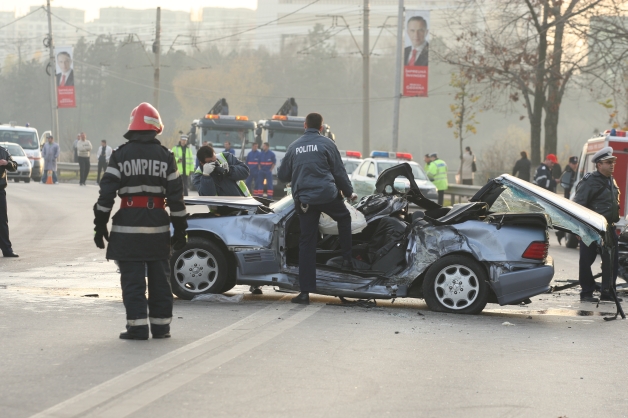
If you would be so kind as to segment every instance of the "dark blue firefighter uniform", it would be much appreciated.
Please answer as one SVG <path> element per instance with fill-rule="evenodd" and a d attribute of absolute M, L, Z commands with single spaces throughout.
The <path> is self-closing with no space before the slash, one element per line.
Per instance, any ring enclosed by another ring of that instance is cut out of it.
<path fill-rule="evenodd" d="M 266 181 L 267 194 L 268 198 L 272 198 L 274 193 L 273 192 L 273 185 L 272 168 L 276 163 L 276 157 L 273 151 L 268 150 L 266 151 L 262 151 L 260 157 L 260 169 L 258 177 L 256 181 L 254 195 L 259 196 L 263 196 L 264 181 Z"/>
<path fill-rule="evenodd" d="M 250 173 L 248 178 L 246 180 L 246 184 L 250 191 L 252 188 L 252 182 L 255 181 L 255 188 L 253 194 L 254 196 L 258 196 L 257 191 L 258 187 L 259 166 L 262 153 L 259 149 L 255 151 L 250 151 L 246 158 L 246 163 L 249 168 Z"/>
<path fill-rule="evenodd" d="M 299 217 L 301 231 L 299 245 L 299 283 L 301 292 L 316 292 L 316 248 L 320 215 L 323 211 L 337 222 L 343 258 L 350 263 L 352 242 L 351 229 L 351 216 L 342 199 L 340 191 L 348 198 L 353 194 L 353 189 L 336 146 L 333 141 L 323 135 L 316 129 L 308 128 L 302 136 L 289 146 L 278 172 L 279 181 L 291 184 L 296 210 Z"/>

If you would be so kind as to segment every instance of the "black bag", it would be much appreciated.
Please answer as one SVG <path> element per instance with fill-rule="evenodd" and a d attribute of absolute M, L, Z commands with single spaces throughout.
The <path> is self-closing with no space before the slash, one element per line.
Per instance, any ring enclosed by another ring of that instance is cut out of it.
<path fill-rule="evenodd" d="M 471 165 L 472 172 L 477 172 L 477 168 L 475 160 L 472 161 L 472 167 Z"/>

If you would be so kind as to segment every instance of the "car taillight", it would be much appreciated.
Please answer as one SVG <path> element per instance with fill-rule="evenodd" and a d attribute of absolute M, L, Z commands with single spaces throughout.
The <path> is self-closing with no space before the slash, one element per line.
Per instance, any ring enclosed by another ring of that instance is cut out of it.
<path fill-rule="evenodd" d="M 537 241 L 531 243 L 523 253 L 522 258 L 532 259 L 539 260 L 545 260 L 547 256 L 549 247 L 549 243 L 542 241 Z"/>

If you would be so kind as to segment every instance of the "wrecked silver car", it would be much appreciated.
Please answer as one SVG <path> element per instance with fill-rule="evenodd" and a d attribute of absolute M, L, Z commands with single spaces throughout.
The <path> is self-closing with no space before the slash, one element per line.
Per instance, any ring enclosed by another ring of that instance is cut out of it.
<path fill-rule="evenodd" d="M 548 255 L 548 228 L 554 228 L 579 235 L 585 243 L 602 242 L 607 223 L 602 216 L 565 199 L 507 174 L 490 181 L 467 203 L 445 208 L 424 197 L 415 183 L 408 163 L 385 170 L 378 179 L 375 194 L 362 198 L 356 207 L 366 218 L 369 226 L 353 236 L 354 271 L 342 270 L 338 236 L 321 234 L 317 248 L 317 293 L 351 298 L 387 299 L 408 297 L 423 298 L 433 311 L 473 314 L 481 312 L 487 303 L 514 304 L 548 291 L 554 273 L 553 260 Z M 207 212 L 193 214 L 188 217 L 188 243 L 183 249 L 174 252 L 171 259 L 171 281 L 173 292 L 180 298 L 191 299 L 200 293 L 224 293 L 237 284 L 260 286 L 266 285 L 298 291 L 299 222 L 291 195 L 275 202 L 243 197 L 192 197 L 184 199 L 187 205 L 203 205 L 211 207 Z M 406 178 L 412 185 L 405 194 L 394 188 L 395 179 Z M 409 204 L 420 208 L 410 213 Z"/>

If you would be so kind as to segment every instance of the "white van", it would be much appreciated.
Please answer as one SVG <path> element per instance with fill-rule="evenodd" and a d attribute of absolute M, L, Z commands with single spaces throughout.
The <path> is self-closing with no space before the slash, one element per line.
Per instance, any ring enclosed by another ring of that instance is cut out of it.
<path fill-rule="evenodd" d="M 41 180 L 44 166 L 44 162 L 42 158 L 39 142 L 39 138 L 37 130 L 31 127 L 25 127 L 3 124 L 0 127 L 0 142 L 16 143 L 22 147 L 31 164 L 32 171 L 31 174 L 31 178 L 38 183 Z"/>

